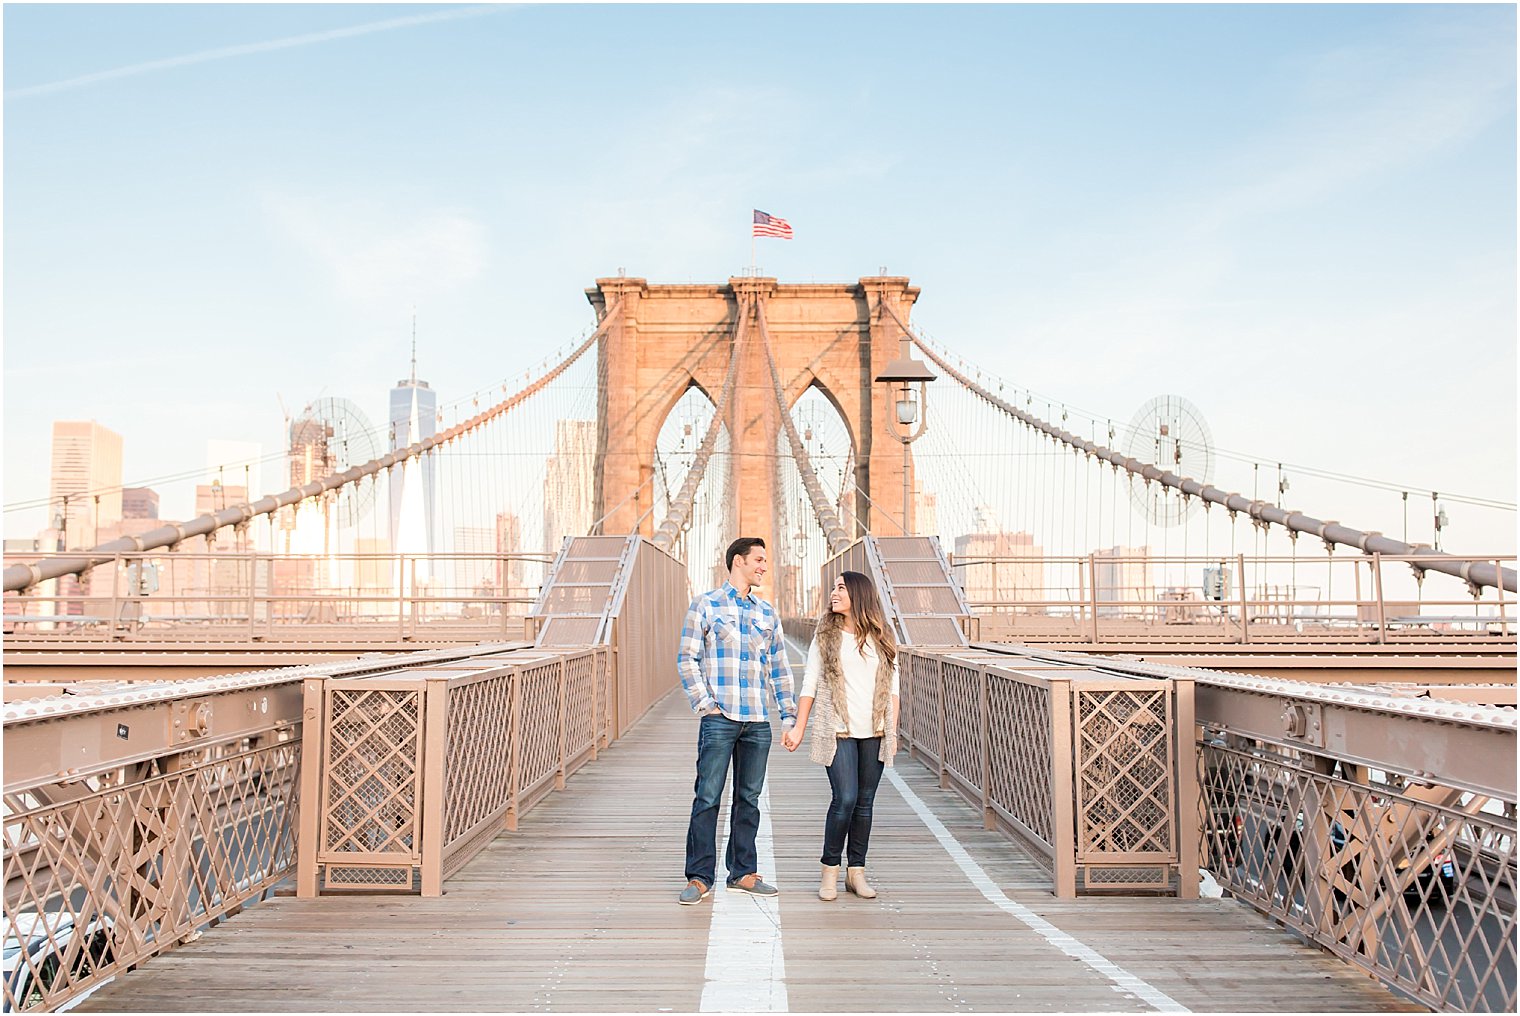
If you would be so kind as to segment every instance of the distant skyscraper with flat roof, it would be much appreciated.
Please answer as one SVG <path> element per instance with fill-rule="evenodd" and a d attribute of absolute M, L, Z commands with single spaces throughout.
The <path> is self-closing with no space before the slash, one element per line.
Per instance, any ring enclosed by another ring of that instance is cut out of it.
<path fill-rule="evenodd" d="M 146 487 L 125 488 L 122 493 L 122 516 L 123 520 L 140 519 L 151 519 L 155 520 L 159 518 L 159 496 L 154 489 Z"/>
<path fill-rule="evenodd" d="M 1100 605 L 1096 609 L 1098 616 L 1145 615 L 1157 598 L 1151 572 L 1151 548 L 1147 546 L 1133 547 L 1115 546 L 1093 551 L 1094 595 Z"/>
<path fill-rule="evenodd" d="M 54 421 L 52 431 L 52 455 L 49 512 L 64 516 L 67 549 L 86 548 L 96 545 L 98 530 L 122 519 L 122 439 L 120 435 L 93 421 Z"/>
<path fill-rule="evenodd" d="M 975 513 L 977 532 L 958 535 L 954 542 L 956 573 L 962 584 L 964 594 L 975 610 L 1029 611 L 1023 604 L 1047 598 L 1043 550 L 1028 532 L 1002 531 L 989 508 L 980 505 Z"/>

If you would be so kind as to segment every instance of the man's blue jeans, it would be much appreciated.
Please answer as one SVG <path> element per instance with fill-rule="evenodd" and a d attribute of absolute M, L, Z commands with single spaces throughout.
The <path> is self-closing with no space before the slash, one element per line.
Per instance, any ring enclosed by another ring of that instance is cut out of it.
<path fill-rule="evenodd" d="M 769 722 L 739 722 L 717 713 L 701 717 L 698 741 L 697 774 L 687 839 L 685 878 L 701 880 L 710 887 L 715 884 L 717 818 L 729 764 L 734 769 L 734 788 L 726 853 L 727 881 L 731 883 L 757 870 L 755 842 L 760 820 L 759 799 L 762 790 L 772 735 Z"/>

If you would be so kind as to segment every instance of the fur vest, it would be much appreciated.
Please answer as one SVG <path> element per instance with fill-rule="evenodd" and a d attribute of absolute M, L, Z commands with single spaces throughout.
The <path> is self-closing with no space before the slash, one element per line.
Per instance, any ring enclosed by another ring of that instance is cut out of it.
<path fill-rule="evenodd" d="M 818 621 L 814 637 L 820 652 L 822 669 L 809 719 L 811 730 L 809 755 L 812 761 L 826 766 L 832 764 L 837 744 L 836 727 L 842 722 L 848 728 L 845 682 L 840 653 L 844 637 L 855 639 L 842 631 L 843 617 L 827 610 Z M 872 727 L 882 738 L 878 759 L 890 768 L 897 749 L 896 717 L 891 715 L 892 666 L 877 645 L 879 662 L 873 698 Z"/>

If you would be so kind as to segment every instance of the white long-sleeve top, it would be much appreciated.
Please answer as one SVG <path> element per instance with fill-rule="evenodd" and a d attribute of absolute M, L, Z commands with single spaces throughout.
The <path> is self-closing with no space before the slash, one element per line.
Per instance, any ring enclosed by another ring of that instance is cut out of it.
<path fill-rule="evenodd" d="M 868 638 L 862 649 L 853 633 L 841 632 L 840 658 L 844 679 L 849 726 L 847 730 L 836 709 L 836 734 L 856 738 L 871 738 L 878 734 L 872 727 L 875 684 L 879 661 L 874 642 Z M 822 675 L 821 651 L 816 639 L 810 644 L 800 696 L 816 698 L 817 687 Z M 898 666 L 894 659 L 891 689 L 891 695 L 899 695 Z"/>

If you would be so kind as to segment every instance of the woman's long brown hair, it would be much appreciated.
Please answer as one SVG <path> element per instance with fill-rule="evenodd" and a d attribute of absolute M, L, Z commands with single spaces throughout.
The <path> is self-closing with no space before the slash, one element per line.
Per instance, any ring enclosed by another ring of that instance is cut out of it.
<path fill-rule="evenodd" d="M 868 637 L 875 641 L 880 656 L 890 666 L 895 660 L 897 649 L 890 626 L 887 622 L 876 589 L 870 578 L 860 572 L 844 571 L 842 577 L 851 602 L 850 615 L 856 635 L 859 649 L 864 649 Z"/>

